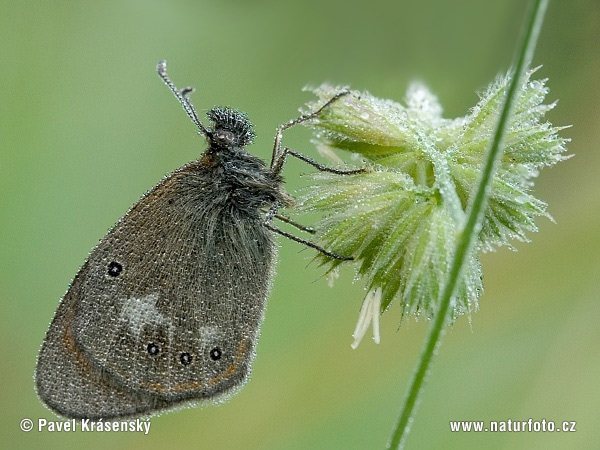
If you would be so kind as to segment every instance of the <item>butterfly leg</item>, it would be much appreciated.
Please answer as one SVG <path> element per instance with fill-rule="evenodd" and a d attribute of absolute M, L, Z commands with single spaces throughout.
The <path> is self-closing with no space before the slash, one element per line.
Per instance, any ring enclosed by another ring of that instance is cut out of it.
<path fill-rule="evenodd" d="M 314 228 L 305 226 L 292 220 L 290 217 L 276 213 L 272 216 L 284 222 L 289 224 L 302 231 L 304 231 L 313 234 L 316 232 Z"/>
<path fill-rule="evenodd" d="M 299 124 L 317 117 L 322 111 L 343 96 L 350 94 L 350 90 L 343 90 L 334 96 L 317 110 L 311 113 L 304 114 L 297 118 L 289 121 L 277 127 L 271 162 L 271 168 L 274 169 L 276 162 L 280 160 L 281 146 L 282 135 L 283 131 Z"/>
<path fill-rule="evenodd" d="M 343 170 L 329 167 L 321 164 L 309 157 L 289 148 L 285 147 L 279 154 L 278 158 L 272 168 L 273 172 L 280 173 L 283 169 L 287 155 L 293 156 L 320 170 L 318 171 L 328 172 L 340 175 L 352 175 L 370 172 L 368 168 L 364 168 L 349 170 Z"/>
<path fill-rule="evenodd" d="M 263 225 L 268 229 L 289 239 L 314 249 L 331 258 L 344 261 L 352 260 L 355 258 L 341 255 L 328 251 L 314 243 L 305 239 L 301 238 L 282 230 L 271 224 L 273 218 L 275 217 L 297 228 L 310 233 L 315 233 L 314 229 L 304 226 L 293 221 L 287 217 L 278 214 L 277 211 L 278 206 L 274 205 L 269 210 L 266 215 Z"/>
<path fill-rule="evenodd" d="M 339 260 L 346 261 L 352 260 L 355 258 L 337 254 L 337 253 L 330 252 L 319 246 L 307 240 L 300 238 L 282 230 L 266 222 L 264 223 L 265 227 L 270 230 L 283 236 L 289 239 L 307 246 L 316 250 L 328 257 Z"/>

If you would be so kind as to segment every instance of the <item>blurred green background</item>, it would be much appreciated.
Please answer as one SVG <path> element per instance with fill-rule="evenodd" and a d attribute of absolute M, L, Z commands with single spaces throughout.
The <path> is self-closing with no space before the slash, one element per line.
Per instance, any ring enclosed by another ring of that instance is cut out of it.
<path fill-rule="evenodd" d="M 376 345 L 366 338 L 357 351 L 350 350 L 351 336 L 364 293 L 349 268 L 331 290 L 310 260 L 313 253 L 283 239 L 274 290 L 269 301 L 251 382 L 226 404 L 185 410 L 153 418 L 150 434 L 21 432 L 20 419 L 55 418 L 36 398 L 32 377 L 38 349 L 57 304 L 88 252 L 124 212 L 163 175 L 199 155 L 204 146 L 184 112 L 155 74 L 155 62 L 166 57 L 174 83 L 198 88 L 193 100 L 202 113 L 214 105 L 232 105 L 249 113 L 259 135 L 250 151 L 268 159 L 276 126 L 292 117 L 311 96 L 300 88 L 328 81 L 371 91 L 374 95 L 402 100 L 410 80 L 421 79 L 440 97 L 447 117 L 463 116 L 478 98 L 475 93 L 508 68 L 527 6 L 522 0 L 482 1 L 326 1 L 136 1 L 72 2 L 26 1 L 0 3 L 0 45 L 1 247 L 0 424 L 2 448 L 132 448 L 365 449 L 382 448 L 387 442 L 429 323 L 410 319 L 399 326 L 399 309 L 396 304 L 382 318 L 382 344 Z M 591 448 L 599 443 L 600 351 L 599 303 L 600 135 L 600 4 L 597 0 L 551 1 L 533 64 L 544 64 L 537 77 L 549 77 L 550 101 L 561 99 L 548 118 L 556 125 L 574 125 L 562 134 L 573 139 L 568 148 L 576 157 L 542 173 L 534 191 L 547 203 L 556 223 L 542 219 L 530 245 L 518 244 L 518 253 L 502 250 L 484 257 L 486 291 L 471 324 L 465 316 L 447 331 L 409 438 L 408 448 Z M 449 420 L 577 420 L 577 433 L 449 433 Z M 315 157 L 308 130 L 299 128 L 285 135 L 285 144 Z M 299 175 L 311 169 L 291 160 L 286 169 L 289 192 L 307 182 Z"/>

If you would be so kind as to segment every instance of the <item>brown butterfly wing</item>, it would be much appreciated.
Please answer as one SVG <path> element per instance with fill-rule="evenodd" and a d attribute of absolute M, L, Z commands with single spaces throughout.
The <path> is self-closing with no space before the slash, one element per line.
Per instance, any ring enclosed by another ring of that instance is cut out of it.
<path fill-rule="evenodd" d="M 182 168 L 170 175 L 138 202 L 104 238 L 93 251 L 65 297 L 50 328 L 40 355 L 37 372 L 38 393 L 47 403 L 63 415 L 78 417 L 120 417 L 170 407 L 187 400 L 209 398 L 224 394 L 242 384 L 246 378 L 254 355 L 254 347 L 270 284 L 275 249 L 270 235 L 255 212 L 238 209 L 224 197 L 200 163 L 196 162 Z M 67 370 L 58 371 L 52 359 Z"/>
<path fill-rule="evenodd" d="M 161 401 L 127 390 L 115 384 L 92 364 L 83 353 L 75 340 L 74 331 L 72 326 L 77 298 L 81 289 L 81 278 L 79 274 L 74 280 L 68 292 L 60 304 L 42 347 L 38 360 L 36 372 L 36 385 L 38 394 L 49 407 L 59 414 L 68 417 L 93 419 L 135 415 L 149 410 L 161 408 Z M 80 270 L 85 273 L 86 265 Z"/>

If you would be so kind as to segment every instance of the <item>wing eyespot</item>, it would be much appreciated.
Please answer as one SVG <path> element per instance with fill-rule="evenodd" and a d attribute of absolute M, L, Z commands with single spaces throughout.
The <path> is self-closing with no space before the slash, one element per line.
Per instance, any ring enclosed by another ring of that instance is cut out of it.
<path fill-rule="evenodd" d="M 107 272 L 109 276 L 115 277 L 119 276 L 122 273 L 123 269 L 123 265 L 116 261 L 111 261 L 108 265 L 108 272 Z"/>
<path fill-rule="evenodd" d="M 149 355 L 151 356 L 155 356 L 159 354 L 160 353 L 160 349 L 158 345 L 152 342 L 148 344 L 147 349 Z"/>
<path fill-rule="evenodd" d="M 222 355 L 222 352 L 220 348 L 218 347 L 216 347 L 211 350 L 210 350 L 209 354 L 210 358 L 214 361 L 216 361 L 220 359 Z"/>
<path fill-rule="evenodd" d="M 192 360 L 192 356 L 190 353 L 186 352 L 182 353 L 181 352 L 180 359 L 181 363 L 185 366 L 191 364 Z"/>

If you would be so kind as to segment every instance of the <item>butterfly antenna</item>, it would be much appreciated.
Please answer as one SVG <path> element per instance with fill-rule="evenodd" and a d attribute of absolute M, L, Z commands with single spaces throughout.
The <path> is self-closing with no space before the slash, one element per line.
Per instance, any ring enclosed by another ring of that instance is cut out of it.
<path fill-rule="evenodd" d="M 166 60 L 161 60 L 157 65 L 157 71 L 159 76 L 180 102 L 188 116 L 189 116 L 198 129 L 200 133 L 204 134 L 206 137 L 210 137 L 210 133 L 200 120 L 193 105 L 192 104 L 189 95 L 193 92 L 193 88 L 187 87 L 181 90 L 178 90 L 169 77 L 167 73 L 166 64 Z"/>

